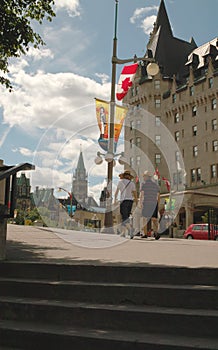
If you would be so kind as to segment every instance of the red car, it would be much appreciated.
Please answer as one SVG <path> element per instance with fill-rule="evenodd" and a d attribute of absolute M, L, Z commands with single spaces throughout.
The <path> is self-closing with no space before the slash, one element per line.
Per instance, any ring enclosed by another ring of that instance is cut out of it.
<path fill-rule="evenodd" d="M 183 237 L 187 239 L 193 239 L 204 240 L 208 240 L 208 224 L 191 224 L 186 230 Z M 211 225 L 210 234 L 210 240 L 218 240 L 218 225 Z"/>

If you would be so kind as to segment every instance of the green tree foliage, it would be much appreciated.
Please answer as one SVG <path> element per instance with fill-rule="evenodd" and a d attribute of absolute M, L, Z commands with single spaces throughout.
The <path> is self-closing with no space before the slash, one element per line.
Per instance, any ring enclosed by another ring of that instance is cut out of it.
<path fill-rule="evenodd" d="M 20 225 L 24 225 L 25 220 L 29 220 L 33 223 L 36 220 L 41 220 L 41 217 L 37 209 L 38 208 L 35 208 L 31 210 L 24 210 L 18 209 L 17 212 L 16 218 L 14 220 L 16 224 Z"/>
<path fill-rule="evenodd" d="M 9 72 L 8 67 L 8 60 L 13 57 L 18 57 L 26 53 L 31 45 L 36 48 L 39 48 L 40 46 L 45 44 L 40 35 L 34 31 L 33 26 L 34 20 L 40 24 L 45 20 L 51 21 L 55 14 L 53 10 L 54 0 L 0 0 L 0 71 L 2 72 L 0 76 L 0 83 L 11 90 L 12 87 L 9 79 L 4 75 Z"/>

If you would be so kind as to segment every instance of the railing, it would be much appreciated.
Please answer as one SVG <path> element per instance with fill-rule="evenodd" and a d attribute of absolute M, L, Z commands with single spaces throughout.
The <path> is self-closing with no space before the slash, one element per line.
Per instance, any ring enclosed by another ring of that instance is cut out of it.
<path fill-rule="evenodd" d="M 23 163 L 15 166 L 8 166 L 4 165 L 0 166 L 0 187 L 2 186 L 1 181 L 3 182 L 3 186 L 5 186 L 5 189 L 3 189 L 4 194 L 3 198 L 3 203 L 0 203 L 0 220 L 6 219 L 7 218 L 14 217 L 14 212 L 16 205 L 16 174 L 21 171 L 31 170 L 35 170 L 35 166 L 31 164 L 27 163 Z"/>

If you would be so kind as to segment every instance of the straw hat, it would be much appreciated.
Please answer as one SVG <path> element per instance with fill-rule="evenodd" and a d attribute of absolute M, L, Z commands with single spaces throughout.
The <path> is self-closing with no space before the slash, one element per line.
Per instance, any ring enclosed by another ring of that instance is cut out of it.
<path fill-rule="evenodd" d="M 134 177 L 134 176 L 130 174 L 132 173 L 128 170 L 125 170 L 123 173 L 119 174 L 120 179 L 121 178 L 125 177 L 123 178 L 128 177 L 130 177 L 132 180 Z"/>

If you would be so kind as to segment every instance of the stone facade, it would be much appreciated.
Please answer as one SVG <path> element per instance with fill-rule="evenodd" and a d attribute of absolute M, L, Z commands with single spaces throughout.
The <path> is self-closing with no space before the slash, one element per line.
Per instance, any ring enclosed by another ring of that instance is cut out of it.
<path fill-rule="evenodd" d="M 125 125 L 125 155 L 129 162 L 129 166 L 142 181 L 142 173 L 147 169 L 154 172 L 158 172 L 161 191 L 162 205 L 167 198 L 175 199 L 176 207 L 170 213 L 174 214 L 176 223 L 185 228 L 191 223 L 201 221 L 201 217 L 209 207 L 214 207 L 218 212 L 218 109 L 217 105 L 218 95 L 218 37 L 197 48 L 193 38 L 189 44 L 173 37 L 163 0 L 160 7 L 156 22 L 147 47 L 147 57 L 152 54 L 160 69 L 159 73 L 153 78 L 146 74 L 146 64 L 140 64 L 132 87 L 124 101 L 130 106 Z M 171 66 L 168 62 L 172 61 L 177 54 L 177 65 Z M 171 183 L 170 193 L 166 186 L 165 178 Z M 168 61 L 162 59 L 167 55 Z"/>

